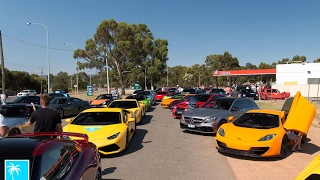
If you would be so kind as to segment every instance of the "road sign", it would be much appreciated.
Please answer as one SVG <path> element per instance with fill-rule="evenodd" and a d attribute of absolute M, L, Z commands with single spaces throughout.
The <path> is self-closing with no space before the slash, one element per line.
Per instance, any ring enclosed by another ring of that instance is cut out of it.
<path fill-rule="evenodd" d="M 93 87 L 91 86 L 87 86 L 87 96 L 92 96 L 93 94 Z"/>

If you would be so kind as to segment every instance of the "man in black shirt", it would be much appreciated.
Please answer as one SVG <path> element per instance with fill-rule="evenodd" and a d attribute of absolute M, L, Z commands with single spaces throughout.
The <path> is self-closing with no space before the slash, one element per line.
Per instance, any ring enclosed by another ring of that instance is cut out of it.
<path fill-rule="evenodd" d="M 62 122 L 60 116 L 58 112 L 54 110 L 49 108 L 50 101 L 50 97 L 47 95 L 41 95 L 40 98 L 40 105 L 43 107 L 37 110 L 32 113 L 30 118 L 29 123 L 32 124 L 35 122 L 36 122 L 34 130 L 35 134 L 37 132 L 56 132 L 61 133 L 62 131 Z"/>
<path fill-rule="evenodd" d="M 232 90 L 228 96 L 229 97 L 239 97 L 239 92 L 234 88 L 236 87 L 232 87 Z"/>

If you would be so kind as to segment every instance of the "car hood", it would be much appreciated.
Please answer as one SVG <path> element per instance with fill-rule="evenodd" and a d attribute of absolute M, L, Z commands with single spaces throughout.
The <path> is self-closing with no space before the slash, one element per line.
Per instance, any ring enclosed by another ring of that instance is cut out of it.
<path fill-rule="evenodd" d="M 279 128 L 263 129 L 252 128 L 240 127 L 236 126 L 232 123 L 229 123 L 225 125 L 220 128 L 223 128 L 225 132 L 225 138 L 233 140 L 238 140 L 244 142 L 256 142 L 261 138 L 267 135 L 272 134 L 278 134 L 284 129 L 277 127 Z"/>
<path fill-rule="evenodd" d="M 310 126 L 313 120 L 316 113 L 316 109 L 314 105 L 308 101 L 309 100 L 304 97 L 303 97 L 299 91 L 298 91 L 294 97 L 286 120 L 283 126 L 285 129 L 289 130 L 293 130 L 306 134 L 308 133 Z"/>
<path fill-rule="evenodd" d="M 75 132 L 87 134 L 89 138 L 89 141 L 104 139 L 112 135 L 121 131 L 123 131 L 125 124 L 121 124 L 105 125 L 79 125 L 69 124 L 63 128 L 63 131 L 66 132 Z"/>
<path fill-rule="evenodd" d="M 320 174 L 320 155 L 319 155 L 313 159 L 303 170 L 295 179 L 298 180 L 306 179 L 313 174 L 318 175 Z"/>
<path fill-rule="evenodd" d="M 9 117 L 5 117 L 5 118 L 7 122 L 9 128 L 10 126 L 10 128 L 20 124 L 21 121 L 23 123 L 27 121 L 27 118 L 23 117 L 13 117 L 15 118 L 10 117 L 9 119 Z"/>
<path fill-rule="evenodd" d="M 222 114 L 228 113 L 228 111 L 226 110 L 215 109 L 205 108 L 197 108 L 199 109 L 188 110 L 188 112 L 183 116 L 190 116 L 205 117 L 214 115 L 215 116 Z"/>

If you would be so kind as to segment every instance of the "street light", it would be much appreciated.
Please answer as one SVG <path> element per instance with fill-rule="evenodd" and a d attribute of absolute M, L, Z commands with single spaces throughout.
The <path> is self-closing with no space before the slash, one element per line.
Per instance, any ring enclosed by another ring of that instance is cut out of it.
<path fill-rule="evenodd" d="M 77 73 L 76 74 L 76 86 L 77 84 L 76 90 L 76 94 L 78 94 L 78 62 L 75 57 L 76 63 L 76 69 Z M 71 45 L 75 47 L 76 50 L 77 48 L 77 46 L 75 44 L 71 43 L 65 43 L 65 42 L 61 44 L 65 45 L 66 44 Z"/>
<path fill-rule="evenodd" d="M 50 65 L 49 50 L 49 33 L 48 29 L 44 24 L 38 23 L 27 23 L 27 25 L 40 25 L 44 27 L 45 27 L 45 28 L 47 32 L 47 52 L 48 68 L 48 79 L 47 77 L 48 81 L 48 88 L 47 92 L 49 95 L 50 91 Z"/>

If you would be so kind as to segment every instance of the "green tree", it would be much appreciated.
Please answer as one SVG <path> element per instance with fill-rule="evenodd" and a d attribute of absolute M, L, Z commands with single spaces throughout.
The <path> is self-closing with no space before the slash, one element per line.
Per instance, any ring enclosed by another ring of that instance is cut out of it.
<path fill-rule="evenodd" d="M 306 62 L 307 58 L 305 56 L 301 56 L 297 55 L 293 57 L 291 61 L 295 61 Z"/>
<path fill-rule="evenodd" d="M 320 58 L 317 59 L 312 62 L 316 63 L 319 63 L 320 62 Z"/>

